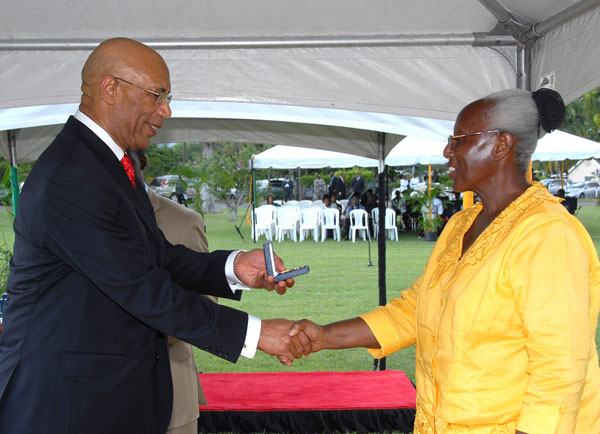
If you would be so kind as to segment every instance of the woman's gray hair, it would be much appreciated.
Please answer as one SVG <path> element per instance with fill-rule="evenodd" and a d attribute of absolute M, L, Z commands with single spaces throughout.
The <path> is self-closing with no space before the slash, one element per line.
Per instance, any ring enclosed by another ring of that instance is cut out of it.
<path fill-rule="evenodd" d="M 507 132 L 518 139 L 515 155 L 517 163 L 523 174 L 526 173 L 531 157 L 536 148 L 538 138 L 541 138 L 546 132 L 540 126 L 540 117 L 537 106 L 532 97 L 531 92 L 519 89 L 510 89 L 489 95 L 482 99 L 493 103 L 492 107 L 488 110 L 488 129 L 497 129 L 503 132 Z"/>

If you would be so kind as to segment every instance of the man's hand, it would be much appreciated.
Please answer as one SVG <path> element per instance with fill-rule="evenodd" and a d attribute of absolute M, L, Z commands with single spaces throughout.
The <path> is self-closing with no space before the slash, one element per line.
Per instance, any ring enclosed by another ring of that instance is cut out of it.
<path fill-rule="evenodd" d="M 270 291 L 274 289 L 280 294 L 284 294 L 286 290 L 294 285 L 294 279 L 288 279 L 275 283 L 274 276 L 266 276 L 266 266 L 264 257 L 264 253 L 262 249 L 256 249 L 248 252 L 239 252 L 235 258 L 234 265 L 234 270 L 237 277 L 245 284 L 253 288 L 265 288 Z M 275 264 L 275 269 L 279 272 L 286 270 L 282 261 L 278 256 L 274 254 Z"/>
<path fill-rule="evenodd" d="M 270 320 L 262 320 L 260 335 L 257 348 L 266 353 L 272 355 L 277 356 L 281 363 L 290 366 L 295 358 L 299 358 L 310 353 L 311 345 L 309 340 L 305 334 L 301 333 L 297 333 L 292 337 L 290 330 L 293 322 L 285 319 L 272 319 Z"/>

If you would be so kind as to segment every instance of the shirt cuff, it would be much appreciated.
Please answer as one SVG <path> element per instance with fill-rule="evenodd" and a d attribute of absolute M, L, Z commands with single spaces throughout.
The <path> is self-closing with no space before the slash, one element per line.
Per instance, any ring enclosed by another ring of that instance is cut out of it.
<path fill-rule="evenodd" d="M 261 329 L 261 320 L 258 318 L 249 314 L 248 315 L 248 320 L 246 337 L 243 348 L 241 352 L 241 356 L 248 358 L 254 358 L 256 352 Z"/>
<path fill-rule="evenodd" d="M 241 282 L 235 274 L 234 269 L 234 261 L 236 256 L 244 250 L 237 250 L 232 252 L 231 252 L 227 259 L 225 266 L 225 275 L 228 283 L 233 293 L 237 290 L 248 290 L 253 289 Z"/>

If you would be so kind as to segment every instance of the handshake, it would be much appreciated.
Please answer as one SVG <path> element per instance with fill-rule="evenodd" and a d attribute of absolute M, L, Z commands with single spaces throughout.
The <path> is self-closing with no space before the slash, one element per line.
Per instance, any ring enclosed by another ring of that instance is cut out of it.
<path fill-rule="evenodd" d="M 365 321 L 359 317 L 349 319 L 332 323 L 324 326 L 320 326 L 309 320 L 292 321 L 280 319 L 263 320 L 258 344 L 258 348 L 268 354 L 276 356 L 283 365 L 291 366 L 294 359 L 325 349 L 340 349 L 361 347 L 368 348 L 380 348 L 380 345 Z"/>
<path fill-rule="evenodd" d="M 299 321 L 292 321 L 284 319 L 271 319 L 267 320 L 262 320 L 261 330 L 257 348 L 266 353 L 277 357 L 280 362 L 285 365 L 291 366 L 294 359 L 300 358 L 314 352 L 320 351 L 324 348 L 325 340 L 324 328 L 306 319 Z"/>

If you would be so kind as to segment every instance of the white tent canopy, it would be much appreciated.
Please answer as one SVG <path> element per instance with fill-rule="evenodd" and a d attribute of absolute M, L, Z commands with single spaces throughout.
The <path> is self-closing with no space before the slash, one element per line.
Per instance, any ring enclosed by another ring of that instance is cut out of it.
<path fill-rule="evenodd" d="M 254 161 L 254 168 L 259 169 L 275 168 L 280 169 L 288 169 L 301 168 L 312 169 L 328 167 L 334 168 L 365 167 L 376 167 L 378 164 L 378 160 L 342 153 L 330 151 L 307 148 L 277 145 L 255 156 Z"/>
<path fill-rule="evenodd" d="M 533 161 L 549 161 L 580 160 L 600 157 L 600 143 L 558 130 L 547 134 L 538 141 L 538 145 L 532 157 Z"/>
<path fill-rule="evenodd" d="M 395 146 L 385 160 L 385 164 L 389 166 L 410 166 L 419 164 L 426 165 L 446 164 L 448 161 L 443 155 L 443 151 L 447 141 L 436 141 L 423 139 L 415 137 L 407 137 Z"/>
<path fill-rule="evenodd" d="M 48 107 L 68 113 L 80 97 L 80 73 L 84 60 L 99 41 L 117 35 L 132 37 L 155 47 L 165 58 L 171 71 L 175 119 L 224 118 L 207 114 L 212 104 L 220 114 L 219 104 L 235 104 L 237 109 L 229 111 L 229 119 L 253 120 L 258 107 L 307 108 L 356 113 L 365 118 L 378 114 L 417 119 L 454 120 L 458 110 L 468 102 L 491 92 L 529 83 L 532 89 L 544 84 L 555 87 L 568 102 L 600 84 L 600 0 L 501 0 L 451 0 L 444 2 L 432 0 L 339 0 L 321 1 L 263 0 L 222 2 L 214 0 L 126 3 L 110 0 L 93 5 L 65 0 L 32 0 L 28 2 L 9 2 L 3 7 L 0 30 L 0 77 L 5 85 L 0 96 L 0 108 L 14 123 L 4 123 L 0 130 L 55 124 L 57 116 L 9 115 L 23 106 L 34 113 Z M 424 131 L 396 130 L 390 133 L 434 139 Z M 195 137 L 199 129 L 191 127 L 185 137 Z M 358 153 L 360 149 L 334 148 L 339 151 Z M 331 121 L 328 116 L 318 118 L 321 126 Z M 358 129 L 371 129 L 356 125 L 349 126 Z M 316 142 L 313 147 L 326 147 Z"/>

